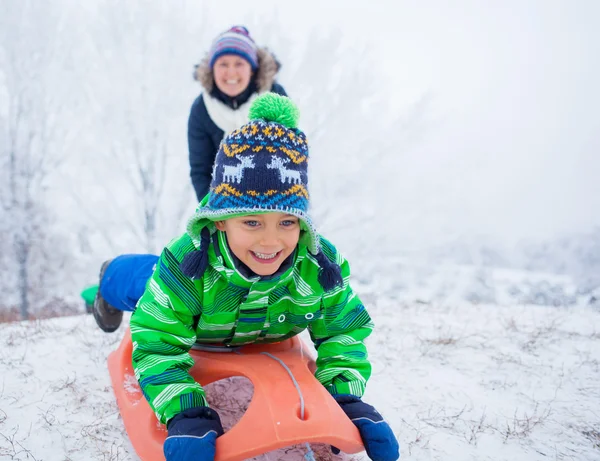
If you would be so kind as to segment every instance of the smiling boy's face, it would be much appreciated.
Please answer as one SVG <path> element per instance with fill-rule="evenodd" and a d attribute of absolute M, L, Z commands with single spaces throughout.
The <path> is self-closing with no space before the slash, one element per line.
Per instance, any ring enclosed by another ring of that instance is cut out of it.
<path fill-rule="evenodd" d="M 300 226 L 299 219 L 293 215 L 277 212 L 263 214 L 242 216 L 216 222 L 216 228 L 226 233 L 229 246 L 234 255 L 258 275 L 265 276 L 272 275 L 278 270 L 282 263 L 295 249 L 298 243 L 300 234 Z"/>

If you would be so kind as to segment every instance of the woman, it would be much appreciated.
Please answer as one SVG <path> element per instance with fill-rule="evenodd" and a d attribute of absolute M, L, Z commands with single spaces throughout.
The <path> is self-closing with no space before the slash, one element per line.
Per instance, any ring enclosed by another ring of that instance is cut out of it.
<path fill-rule="evenodd" d="M 215 158 L 220 143 L 225 135 L 248 121 L 248 110 L 252 102 L 259 94 L 271 91 L 286 96 L 285 89 L 274 81 L 280 66 L 274 55 L 265 48 L 258 48 L 245 26 L 234 26 L 216 38 L 207 55 L 196 67 L 194 77 L 203 86 L 203 91 L 193 103 L 188 122 L 188 136 L 190 171 L 191 178 L 199 203 L 208 192 Z"/>

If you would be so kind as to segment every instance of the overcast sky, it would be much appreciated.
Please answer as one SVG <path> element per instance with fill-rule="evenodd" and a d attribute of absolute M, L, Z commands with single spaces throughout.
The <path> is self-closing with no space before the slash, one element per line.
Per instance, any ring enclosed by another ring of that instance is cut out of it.
<path fill-rule="evenodd" d="M 334 1 L 305 2 L 292 8 L 277 2 L 261 2 L 266 15 L 277 11 L 280 20 L 292 36 L 306 34 L 314 26 L 340 29 L 349 43 L 365 43 L 378 56 L 372 72 L 386 81 L 384 90 L 400 114 L 426 93 L 430 96 L 430 126 L 425 136 L 408 152 L 398 153 L 408 157 L 412 175 L 422 181 L 422 195 L 414 198 L 424 206 L 418 222 L 444 226 L 452 233 L 494 233 L 508 239 L 524 237 L 550 237 L 562 232 L 585 230 L 600 224 L 600 84 L 600 1 L 443 1 L 422 2 Z M 251 7 L 236 2 L 232 14 L 222 20 L 224 24 L 246 17 Z"/>
<path fill-rule="evenodd" d="M 543 1 L 448 2 L 416 2 L 409 6 L 398 5 L 397 18 L 388 18 L 387 33 L 390 49 L 396 49 L 397 60 L 383 60 L 390 81 L 398 81 L 397 96 L 401 101 L 427 90 L 432 91 L 434 103 L 443 122 L 439 130 L 433 130 L 423 144 L 421 154 L 432 160 L 426 166 L 443 175 L 455 175 L 453 208 L 457 209 L 461 198 L 475 216 L 483 216 L 488 203 L 494 211 L 485 217 L 489 224 L 507 235 L 541 235 L 570 230 L 584 229 L 600 224 L 600 85 L 600 2 L 586 1 Z"/>

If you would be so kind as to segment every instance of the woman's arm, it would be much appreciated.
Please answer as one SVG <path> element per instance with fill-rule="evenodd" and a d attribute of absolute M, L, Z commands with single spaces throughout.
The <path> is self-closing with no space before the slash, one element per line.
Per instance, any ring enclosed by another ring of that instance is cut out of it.
<path fill-rule="evenodd" d="M 207 128 L 206 119 L 208 116 L 203 100 L 203 96 L 199 96 L 192 105 L 188 121 L 188 140 L 190 171 L 190 177 L 199 203 L 209 191 L 215 157 L 218 147 L 214 145 L 211 135 Z"/>

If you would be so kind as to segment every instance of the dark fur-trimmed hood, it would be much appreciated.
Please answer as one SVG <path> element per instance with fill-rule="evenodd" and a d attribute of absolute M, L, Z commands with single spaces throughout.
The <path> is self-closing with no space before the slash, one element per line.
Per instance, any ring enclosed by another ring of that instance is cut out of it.
<path fill-rule="evenodd" d="M 279 62 L 271 52 L 266 48 L 260 48 L 257 50 L 258 62 L 258 68 L 254 77 L 259 93 L 270 91 L 273 85 L 277 73 L 281 66 Z M 214 82 L 212 69 L 209 65 L 209 57 L 208 55 L 202 59 L 200 63 L 195 66 L 194 79 L 200 82 L 203 88 L 210 94 L 213 88 Z"/>

